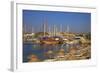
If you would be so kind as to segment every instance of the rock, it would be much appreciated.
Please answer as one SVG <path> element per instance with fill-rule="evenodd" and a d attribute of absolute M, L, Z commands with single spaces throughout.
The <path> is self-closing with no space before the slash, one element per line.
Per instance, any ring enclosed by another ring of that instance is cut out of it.
<path fill-rule="evenodd" d="M 31 62 L 38 62 L 39 60 L 37 56 L 33 54 L 28 57 L 30 63 Z"/>

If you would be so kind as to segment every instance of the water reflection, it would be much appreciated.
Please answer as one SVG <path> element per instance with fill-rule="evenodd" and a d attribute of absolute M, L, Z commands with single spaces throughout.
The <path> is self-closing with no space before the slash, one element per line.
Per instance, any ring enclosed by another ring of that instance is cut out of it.
<path fill-rule="evenodd" d="M 33 61 L 29 59 L 32 58 L 30 57 L 34 58 L 34 61 L 43 61 L 47 59 L 52 59 L 58 54 L 61 49 L 65 50 L 64 51 L 64 53 L 67 53 L 68 52 L 68 48 L 71 46 L 67 44 L 68 45 L 64 44 L 60 44 L 52 45 L 48 45 L 44 44 L 43 46 L 43 44 L 29 43 L 27 44 L 23 44 L 23 62 Z M 60 53 L 61 53 L 61 52 L 60 51 Z"/>

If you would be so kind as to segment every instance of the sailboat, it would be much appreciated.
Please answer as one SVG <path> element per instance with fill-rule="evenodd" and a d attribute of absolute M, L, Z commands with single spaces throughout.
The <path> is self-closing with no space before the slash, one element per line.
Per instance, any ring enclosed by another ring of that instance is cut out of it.
<path fill-rule="evenodd" d="M 43 26 L 43 30 L 44 36 L 42 38 L 40 42 L 42 43 L 40 44 L 45 44 L 50 45 L 59 44 L 59 39 L 55 38 L 54 36 L 57 36 L 56 35 L 56 31 L 57 33 L 56 29 L 57 31 L 55 24 L 53 27 L 53 32 L 52 30 L 51 32 L 49 27 L 48 29 L 47 29 L 47 23 L 44 23 Z M 52 34 L 51 35 L 54 35 L 52 36 L 51 37 L 49 33 L 49 35 L 48 37 L 46 34 L 47 32 Z M 48 30 L 49 29 L 49 31 L 47 31 Z"/>

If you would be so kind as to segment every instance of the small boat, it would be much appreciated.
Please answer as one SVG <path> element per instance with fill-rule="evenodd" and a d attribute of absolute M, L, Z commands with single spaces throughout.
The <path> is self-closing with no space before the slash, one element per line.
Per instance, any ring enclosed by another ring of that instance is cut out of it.
<path fill-rule="evenodd" d="M 44 40 L 40 42 L 43 44 L 51 45 L 58 44 L 59 44 L 59 41 L 51 40 Z"/>
<path fill-rule="evenodd" d="M 59 44 L 60 40 L 56 38 L 50 37 L 45 38 L 47 39 L 42 39 L 40 40 L 41 44 L 45 44 L 50 45 Z"/>

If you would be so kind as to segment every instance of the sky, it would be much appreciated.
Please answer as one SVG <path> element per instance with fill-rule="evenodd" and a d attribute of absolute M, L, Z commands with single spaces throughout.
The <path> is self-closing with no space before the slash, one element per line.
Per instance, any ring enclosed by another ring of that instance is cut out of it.
<path fill-rule="evenodd" d="M 62 30 L 63 32 L 67 30 L 67 27 L 69 27 L 69 32 L 78 32 L 76 33 L 85 32 L 91 32 L 91 13 L 74 12 L 62 12 L 58 11 L 60 12 L 56 11 L 44 11 L 28 10 L 23 10 L 23 27 L 24 25 L 23 29 L 27 32 L 31 32 L 29 31 L 35 32 L 39 32 L 43 30 L 42 26 L 43 26 L 44 23 L 46 23 L 48 27 L 50 27 L 52 30 L 52 26 L 55 26 L 59 31 L 61 26 L 62 26 Z M 32 31 L 31 29 L 32 27 Z"/>

